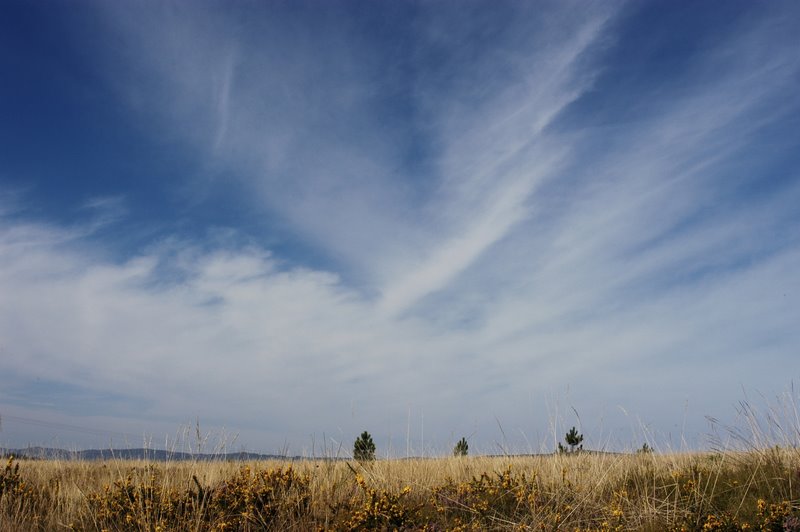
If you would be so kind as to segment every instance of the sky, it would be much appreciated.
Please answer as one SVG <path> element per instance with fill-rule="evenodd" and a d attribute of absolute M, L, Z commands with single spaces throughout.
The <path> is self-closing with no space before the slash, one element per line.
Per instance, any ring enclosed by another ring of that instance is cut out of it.
<path fill-rule="evenodd" d="M 798 411 L 794 383 L 800 376 L 800 4 L 793 2 L 398 1 L 138 2 L 5 0 L 0 9 L 0 446 L 44 445 L 70 448 L 184 445 L 189 433 L 223 449 L 347 456 L 358 433 L 370 431 L 382 456 L 447 454 L 463 435 L 476 453 L 551 451 L 569 427 L 579 426 L 590 449 L 631 449 L 647 441 L 658 449 L 704 448 L 728 438 L 744 404 Z"/>

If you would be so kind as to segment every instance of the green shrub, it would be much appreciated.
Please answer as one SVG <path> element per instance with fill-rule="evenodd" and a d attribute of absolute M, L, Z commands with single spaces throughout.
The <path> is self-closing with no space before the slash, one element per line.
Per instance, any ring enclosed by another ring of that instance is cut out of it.
<path fill-rule="evenodd" d="M 354 441 L 353 458 L 358 461 L 371 461 L 375 460 L 375 454 L 376 448 L 371 436 L 367 431 L 364 431 L 359 438 Z"/>
<path fill-rule="evenodd" d="M 565 434 L 565 441 L 569 447 L 569 450 L 560 443 L 558 445 L 558 449 L 559 453 L 582 451 L 583 449 L 581 442 L 583 441 L 583 435 L 578 433 L 576 428 L 574 426 Z"/>
<path fill-rule="evenodd" d="M 468 444 L 465 438 L 462 437 L 455 445 L 453 451 L 453 455 L 457 457 L 462 457 L 468 455 Z"/>

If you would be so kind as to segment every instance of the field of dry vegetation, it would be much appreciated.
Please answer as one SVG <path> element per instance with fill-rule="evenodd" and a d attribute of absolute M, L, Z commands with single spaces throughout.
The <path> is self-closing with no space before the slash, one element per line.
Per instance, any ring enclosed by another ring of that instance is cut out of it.
<path fill-rule="evenodd" d="M 796 448 L 771 448 L 763 450 L 702 454 L 598 454 L 586 452 L 527 457 L 467 457 L 418 460 L 380 460 L 373 462 L 322 461 L 272 462 L 168 462 L 106 461 L 102 462 L 11 460 L 0 470 L 0 531 L 107 530 L 111 531 L 334 530 L 765 530 L 800 531 L 800 450 Z"/>

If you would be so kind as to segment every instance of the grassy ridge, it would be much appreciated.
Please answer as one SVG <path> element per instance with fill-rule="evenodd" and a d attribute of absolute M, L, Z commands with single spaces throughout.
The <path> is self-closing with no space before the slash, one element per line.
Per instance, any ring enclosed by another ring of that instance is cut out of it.
<path fill-rule="evenodd" d="M 99 462 L 11 461 L 0 471 L 0 530 L 201 530 L 570 530 L 800 530 L 800 450 L 772 448 L 767 450 L 713 454 L 654 454 L 606 455 L 585 453 L 520 458 L 453 458 L 426 460 L 389 460 L 363 464 L 335 461 L 220 463 L 156 463 L 123 460 Z"/>

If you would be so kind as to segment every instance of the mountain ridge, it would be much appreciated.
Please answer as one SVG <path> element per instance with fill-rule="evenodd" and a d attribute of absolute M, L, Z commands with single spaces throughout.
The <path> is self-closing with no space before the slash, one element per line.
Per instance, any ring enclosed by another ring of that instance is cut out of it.
<path fill-rule="evenodd" d="M 242 451 L 223 453 L 199 453 L 146 448 L 69 450 L 58 448 L 35 446 L 24 448 L 0 448 L 0 456 L 11 456 L 29 459 L 90 461 L 115 459 L 132 460 L 167 461 L 242 461 L 265 460 L 301 460 L 307 457 L 258 453 Z"/>

